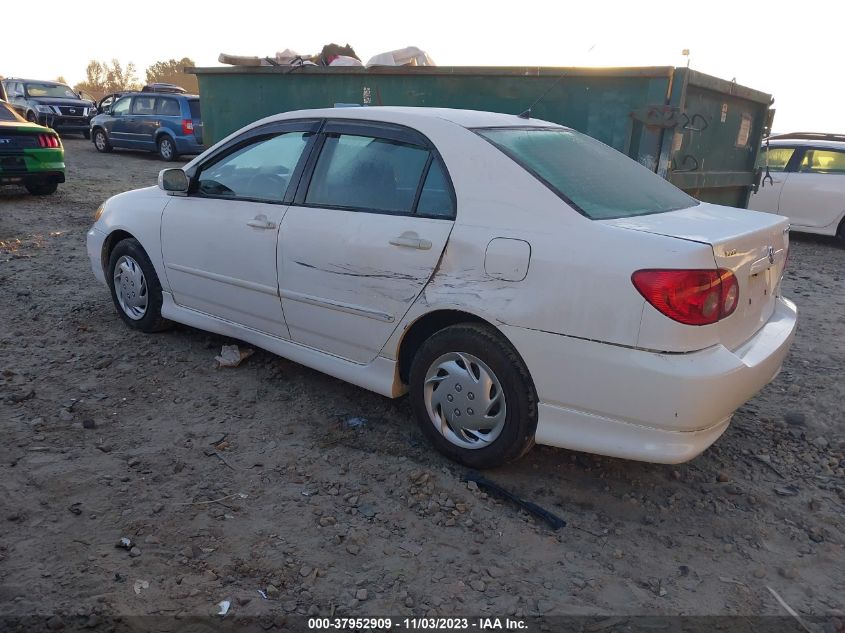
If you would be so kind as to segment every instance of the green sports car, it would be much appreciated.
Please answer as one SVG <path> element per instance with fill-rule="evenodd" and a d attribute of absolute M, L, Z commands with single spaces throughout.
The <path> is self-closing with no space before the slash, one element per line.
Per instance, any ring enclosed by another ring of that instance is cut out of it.
<path fill-rule="evenodd" d="M 23 184 L 32 195 L 47 195 L 55 192 L 59 183 L 65 182 L 64 150 L 59 136 L 52 130 L 43 126 L 28 122 L 19 115 L 4 101 L 0 101 L 0 185 L 13 184 Z"/>

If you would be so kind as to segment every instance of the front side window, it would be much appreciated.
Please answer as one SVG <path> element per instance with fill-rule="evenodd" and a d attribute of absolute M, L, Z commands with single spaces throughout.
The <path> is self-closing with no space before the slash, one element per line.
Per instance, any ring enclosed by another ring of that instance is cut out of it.
<path fill-rule="evenodd" d="M 130 98 L 125 98 L 117 101 L 112 109 L 112 114 L 126 114 L 129 112 L 129 108 L 131 100 Z"/>
<path fill-rule="evenodd" d="M 757 166 L 764 169 L 768 165 L 770 171 L 781 172 L 785 171 L 787 165 L 795 152 L 795 148 L 777 147 L 771 147 L 767 149 L 763 147 L 758 155 Z"/>
<path fill-rule="evenodd" d="M 800 172 L 805 173 L 845 174 L 845 152 L 833 150 L 811 149 L 807 149 L 800 166 Z"/>
<path fill-rule="evenodd" d="M 135 97 L 132 106 L 132 114 L 137 115 L 150 115 L 155 113 L 155 97 Z"/>
<path fill-rule="evenodd" d="M 698 201 L 638 163 L 612 148 L 581 133 L 561 128 L 488 128 L 475 131 L 545 184 L 585 216 L 592 219 L 609 219 L 672 211 L 699 205 Z"/>
<path fill-rule="evenodd" d="M 412 213 L 418 188 L 429 157 L 429 150 L 419 146 L 387 139 L 347 134 L 332 134 L 327 136 L 304 202 L 311 205 L 399 213 Z"/>
<path fill-rule="evenodd" d="M 231 198 L 241 198 L 259 201 L 274 202 L 281 202 L 287 189 L 291 177 L 311 135 L 307 132 L 291 132 L 270 137 L 266 137 L 240 148 L 211 165 L 202 169 L 198 181 L 198 194 L 209 196 Z"/>
<path fill-rule="evenodd" d="M 38 83 L 28 83 L 24 85 L 27 97 L 41 97 L 77 99 L 78 95 L 68 86 L 60 84 Z"/>

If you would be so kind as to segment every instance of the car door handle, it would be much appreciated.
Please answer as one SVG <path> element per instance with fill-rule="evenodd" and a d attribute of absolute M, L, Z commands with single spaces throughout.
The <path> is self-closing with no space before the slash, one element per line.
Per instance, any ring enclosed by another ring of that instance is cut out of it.
<path fill-rule="evenodd" d="M 246 224 L 251 227 L 263 229 L 276 229 L 276 224 L 269 221 L 266 215 L 261 214 L 250 220 Z"/>
<path fill-rule="evenodd" d="M 419 237 L 416 232 L 410 231 L 405 231 L 400 236 L 389 239 L 389 243 L 393 245 L 417 249 L 420 250 L 429 250 L 432 246 L 431 241 Z"/>

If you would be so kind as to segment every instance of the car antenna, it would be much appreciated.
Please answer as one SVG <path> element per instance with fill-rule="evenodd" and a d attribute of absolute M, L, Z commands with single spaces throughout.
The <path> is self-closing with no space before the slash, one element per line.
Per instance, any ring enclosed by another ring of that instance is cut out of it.
<path fill-rule="evenodd" d="M 518 117 L 524 119 L 530 119 L 533 107 L 537 105 L 540 101 L 548 95 L 550 91 L 558 85 L 566 76 L 566 74 L 561 74 L 535 101 L 530 104 L 528 108 L 519 114 Z"/>

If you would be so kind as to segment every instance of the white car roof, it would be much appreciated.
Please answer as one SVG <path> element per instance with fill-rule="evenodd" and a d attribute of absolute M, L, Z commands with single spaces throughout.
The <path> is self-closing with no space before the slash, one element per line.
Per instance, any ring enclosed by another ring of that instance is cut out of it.
<path fill-rule="evenodd" d="M 780 146 L 793 147 L 810 147 L 836 149 L 845 150 L 845 141 L 835 141 L 819 139 L 818 140 L 802 139 L 785 139 L 770 139 L 769 144 L 774 147 Z M 764 140 L 763 147 L 766 145 Z"/>
<path fill-rule="evenodd" d="M 383 120 L 391 122 L 400 122 L 403 118 L 410 125 L 423 119 L 438 119 L 445 120 L 466 128 L 497 127 L 564 127 L 557 124 L 534 118 L 521 118 L 516 115 L 483 111 L 443 108 L 400 106 L 368 106 L 366 107 L 341 107 L 291 111 L 272 116 L 262 120 L 263 123 L 294 118 L 334 118 L 366 120 Z"/>

